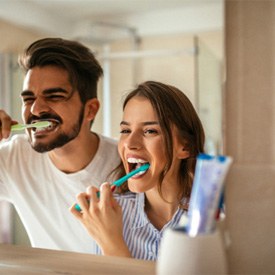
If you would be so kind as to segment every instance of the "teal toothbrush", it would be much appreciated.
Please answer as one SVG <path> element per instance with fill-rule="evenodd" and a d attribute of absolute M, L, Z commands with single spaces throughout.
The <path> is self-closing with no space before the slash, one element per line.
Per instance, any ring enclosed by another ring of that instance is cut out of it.
<path fill-rule="evenodd" d="M 16 124 L 11 126 L 11 130 L 12 132 L 16 131 L 20 131 L 25 129 L 28 128 L 42 128 L 47 127 L 51 125 L 51 122 L 49 121 L 38 121 L 40 122 L 36 122 L 32 124 Z"/>
<path fill-rule="evenodd" d="M 131 177 L 135 175 L 140 172 L 148 170 L 150 166 L 151 165 L 147 163 L 139 167 L 139 168 L 132 171 L 119 179 L 115 181 L 111 184 L 111 187 L 116 187 L 120 186 Z M 77 204 L 76 203 L 75 208 L 77 211 L 81 211 L 81 209 L 79 205 Z M 99 197 L 99 192 L 97 194 Z M 112 189 L 113 191 L 113 188 Z"/>

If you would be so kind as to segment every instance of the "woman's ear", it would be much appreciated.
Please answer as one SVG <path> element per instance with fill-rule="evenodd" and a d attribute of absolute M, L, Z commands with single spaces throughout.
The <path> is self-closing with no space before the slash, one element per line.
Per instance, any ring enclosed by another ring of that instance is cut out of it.
<path fill-rule="evenodd" d="M 179 148 L 177 150 L 177 157 L 180 159 L 185 159 L 190 157 L 190 153 L 186 145 L 184 146 L 179 146 Z"/>
<path fill-rule="evenodd" d="M 98 99 L 96 98 L 92 98 L 87 101 L 85 105 L 85 116 L 86 120 L 90 121 L 94 120 L 98 111 L 100 107 L 100 104 Z"/>
<path fill-rule="evenodd" d="M 185 159 L 190 157 L 190 150 L 188 144 L 188 142 L 184 139 L 179 136 L 178 131 L 176 128 L 172 128 L 173 138 L 174 155 L 179 159 Z"/>

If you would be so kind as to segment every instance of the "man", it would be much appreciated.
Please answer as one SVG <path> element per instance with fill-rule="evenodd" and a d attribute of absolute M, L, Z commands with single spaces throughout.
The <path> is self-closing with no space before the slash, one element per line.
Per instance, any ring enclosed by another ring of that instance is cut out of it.
<path fill-rule="evenodd" d="M 101 67 L 90 50 L 78 42 L 55 38 L 47 38 L 36 41 L 30 45 L 19 59 L 19 63 L 25 72 L 22 95 L 22 120 L 28 124 L 48 120 L 52 125 L 41 129 L 31 128 L 26 130 L 26 134 L 14 135 L 9 141 L 0 143 L 0 200 L 6 200 L 13 203 L 25 227 L 33 247 L 56 249 L 88 253 L 94 253 L 94 248 L 90 238 L 85 231 L 72 216 L 68 209 L 75 200 L 76 194 L 83 191 L 91 184 L 96 186 L 105 181 L 110 173 L 120 162 L 115 141 L 91 131 L 91 127 L 99 108 L 99 102 L 97 98 L 97 82 L 103 73 Z M 10 136 L 11 125 L 16 123 L 5 111 L 0 110 L 0 140 Z"/>

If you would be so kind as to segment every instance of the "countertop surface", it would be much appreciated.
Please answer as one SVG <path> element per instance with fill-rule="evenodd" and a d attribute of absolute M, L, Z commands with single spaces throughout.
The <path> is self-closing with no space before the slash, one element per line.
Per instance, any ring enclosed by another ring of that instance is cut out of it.
<path fill-rule="evenodd" d="M 64 275 L 101 274 L 155 274 L 155 262 L 138 260 L 134 259 L 118 257 L 103 256 L 70 252 L 35 248 L 11 245 L 0 244 L 0 274 L 11 275 L 26 274 L 30 275 L 37 274 L 60 274 Z"/>

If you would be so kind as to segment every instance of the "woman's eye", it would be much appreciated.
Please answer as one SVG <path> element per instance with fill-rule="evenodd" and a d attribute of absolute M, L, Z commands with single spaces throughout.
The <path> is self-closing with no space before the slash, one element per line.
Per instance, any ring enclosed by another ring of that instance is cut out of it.
<path fill-rule="evenodd" d="M 158 131 L 154 129 L 148 129 L 144 131 L 145 136 L 146 135 L 149 135 L 158 134 Z"/>

